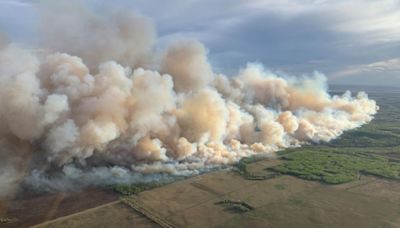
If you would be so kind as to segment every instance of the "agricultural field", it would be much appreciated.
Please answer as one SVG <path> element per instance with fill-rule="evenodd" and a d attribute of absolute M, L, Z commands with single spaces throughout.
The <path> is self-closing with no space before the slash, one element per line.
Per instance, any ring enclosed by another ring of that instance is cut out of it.
<path fill-rule="evenodd" d="M 400 220 L 400 183 L 370 176 L 363 176 L 359 179 L 348 183 L 336 185 L 326 185 L 319 182 L 299 179 L 295 177 L 284 175 L 264 180 L 249 180 L 242 177 L 239 173 L 226 171 L 220 171 L 206 174 L 160 187 L 131 196 L 142 209 L 154 215 L 148 217 L 157 217 L 173 225 L 169 227 L 304 227 L 398 227 Z M 146 224 L 135 209 L 129 210 L 120 203 L 110 206 L 86 210 L 69 217 L 54 220 L 43 224 L 37 227 L 98 227 L 102 220 L 104 225 L 114 222 L 120 227 L 129 227 L 126 222 L 130 220 L 131 224 L 144 223 L 140 227 L 158 227 L 148 219 Z M 268 165 L 269 160 L 250 164 L 251 169 L 257 170 L 259 166 Z M 240 203 L 246 205 L 247 210 L 243 207 L 236 208 L 232 207 Z"/>
<path fill-rule="evenodd" d="M 58 219 L 38 225 L 37 227 L 44 227 L 51 228 L 56 227 L 60 228 L 79 227 L 86 227 L 90 228 L 103 227 L 118 227 L 122 228 L 127 227 L 139 227 L 148 228 L 159 227 L 157 224 L 150 221 L 145 217 L 138 213 L 137 213 L 123 203 L 118 201 L 114 201 L 114 202 L 73 214 L 69 216 L 62 217 Z"/>
<path fill-rule="evenodd" d="M 118 200 L 118 196 L 112 191 L 105 189 L 98 189 L 90 188 L 79 192 L 38 194 L 34 193 L 21 192 L 12 199 L 2 199 L 0 202 L 0 216 L 4 220 L 0 223 L 0 227 L 8 227 L 12 228 L 27 227 L 47 221 L 66 216 L 113 202 Z"/>

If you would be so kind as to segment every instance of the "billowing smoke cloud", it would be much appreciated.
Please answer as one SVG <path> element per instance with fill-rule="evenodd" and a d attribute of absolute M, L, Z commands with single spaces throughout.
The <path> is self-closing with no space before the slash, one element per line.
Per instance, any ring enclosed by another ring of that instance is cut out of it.
<path fill-rule="evenodd" d="M 145 66 L 150 63 L 151 57 L 150 53 L 156 40 L 156 33 L 151 21 L 144 17 L 133 14 L 130 12 L 122 12 L 112 8 L 102 9 L 95 13 L 83 5 L 76 0 L 66 1 L 51 1 L 47 0 L 40 4 L 36 5 L 41 17 L 41 21 L 39 29 L 44 47 L 54 51 L 67 53 L 82 58 L 90 69 L 97 70 L 98 65 L 106 61 L 115 61 L 122 65 L 132 67 Z"/>
<path fill-rule="evenodd" d="M 12 44 L 0 49 L 0 153 L 1 157 L 0 184 L 2 193 L 8 191 L 21 180 L 42 189 L 66 189 L 93 184 L 165 179 L 175 175 L 191 175 L 216 166 L 233 164 L 243 157 L 255 154 L 271 153 L 284 148 L 297 146 L 309 142 L 328 141 L 349 130 L 371 121 L 378 108 L 373 100 L 368 99 L 366 93 L 360 93 L 354 97 L 348 92 L 340 96 L 332 96 L 327 93 L 325 77 L 317 73 L 309 77 L 294 77 L 280 76 L 266 70 L 259 64 L 249 64 L 234 77 L 214 73 L 207 59 L 207 50 L 201 43 L 192 40 L 176 41 L 159 53 L 154 51 L 155 31 L 148 19 L 124 13 L 112 13 L 106 17 L 100 16 L 81 6 L 67 5 L 74 13 L 60 13 L 47 6 L 41 8 L 44 18 L 41 31 L 44 37 L 46 53 L 27 50 Z"/>

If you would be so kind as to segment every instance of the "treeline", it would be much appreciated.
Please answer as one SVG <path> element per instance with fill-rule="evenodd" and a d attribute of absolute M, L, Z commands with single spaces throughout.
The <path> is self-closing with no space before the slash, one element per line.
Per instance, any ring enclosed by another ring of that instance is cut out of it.
<path fill-rule="evenodd" d="M 265 157 L 257 156 L 249 156 L 251 157 L 246 157 L 241 159 L 236 165 L 236 171 L 244 178 L 250 180 L 264 180 L 276 177 L 277 176 L 281 174 L 277 173 L 266 173 L 262 175 L 255 174 L 247 170 L 247 165 L 265 159 Z"/>
<path fill-rule="evenodd" d="M 159 187 L 165 184 L 166 183 L 152 182 L 144 182 L 146 183 L 142 183 L 122 184 L 116 184 L 112 186 L 113 190 L 120 194 L 129 196 L 130 195 L 137 194 L 143 191 L 149 190 L 154 188 Z"/>
<path fill-rule="evenodd" d="M 293 175 L 303 179 L 320 181 L 329 184 L 338 184 L 352 181 L 358 178 L 362 174 L 374 175 L 379 177 L 383 177 L 393 179 L 400 179 L 400 163 L 391 161 L 385 157 L 357 152 L 351 152 L 345 153 L 336 151 L 333 149 L 328 149 L 324 150 L 320 148 L 306 148 L 304 149 L 298 149 L 298 151 L 289 153 L 282 157 L 288 161 L 280 165 L 270 168 L 273 171 L 285 174 Z M 346 148 L 348 152 L 351 148 Z"/>
<path fill-rule="evenodd" d="M 214 203 L 217 205 L 221 205 L 225 207 L 229 210 L 231 210 L 237 212 L 247 212 L 255 209 L 254 208 L 254 207 L 247 203 L 243 201 L 235 201 L 227 199 L 225 199 L 225 200 Z"/>

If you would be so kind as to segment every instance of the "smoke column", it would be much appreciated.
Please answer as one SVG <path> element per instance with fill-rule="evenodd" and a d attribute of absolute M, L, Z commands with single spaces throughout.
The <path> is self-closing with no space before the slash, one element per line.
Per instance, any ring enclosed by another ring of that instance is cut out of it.
<path fill-rule="evenodd" d="M 271 153 L 285 148 L 298 146 L 310 142 L 326 142 L 339 136 L 345 131 L 369 122 L 378 109 L 375 101 L 369 99 L 364 92 L 352 97 L 348 91 L 342 95 L 331 96 L 327 93 L 326 78 L 318 73 L 309 77 L 296 77 L 280 76 L 263 68 L 260 64 L 249 64 L 236 75 L 230 76 L 214 73 L 207 57 L 207 49 L 200 43 L 193 40 L 175 40 L 161 51 L 155 51 L 156 34 L 150 19 L 124 12 L 111 12 L 106 15 L 97 15 L 81 5 L 54 2 L 36 6 L 43 18 L 39 29 L 42 42 L 41 51 L 22 48 L 15 44 L 0 44 L 0 190 L 4 195 L 22 181 L 41 190 L 67 189 L 91 185 L 161 179 L 177 175 L 192 175 L 211 167 L 233 164 L 243 157 L 255 154 Z"/>

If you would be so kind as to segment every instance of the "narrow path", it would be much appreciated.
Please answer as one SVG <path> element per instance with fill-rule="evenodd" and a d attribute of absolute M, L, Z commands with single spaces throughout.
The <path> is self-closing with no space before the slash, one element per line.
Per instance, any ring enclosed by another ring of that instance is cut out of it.
<path fill-rule="evenodd" d="M 64 220 L 70 219 L 77 216 L 96 210 L 100 208 L 106 207 L 112 205 L 119 203 L 120 203 L 120 200 L 117 200 L 106 204 L 105 204 L 95 207 L 82 211 L 69 215 L 57 218 L 53 220 L 48 221 L 32 226 L 32 228 L 37 228 L 44 227 L 50 225 L 50 228 L 52 223 Z"/>
<path fill-rule="evenodd" d="M 164 228 L 177 228 L 177 226 L 173 224 L 159 216 L 147 209 L 136 200 L 136 197 L 132 196 L 128 197 L 122 197 L 120 201 L 126 204 L 139 213 L 143 215 L 147 218 Z"/>
<path fill-rule="evenodd" d="M 49 211 L 46 215 L 44 221 L 48 221 L 54 218 L 55 212 L 56 214 L 58 207 L 59 209 L 59 206 L 64 199 L 65 199 L 66 193 L 62 193 L 58 195 L 56 199 L 52 205 L 52 206 Z"/>

